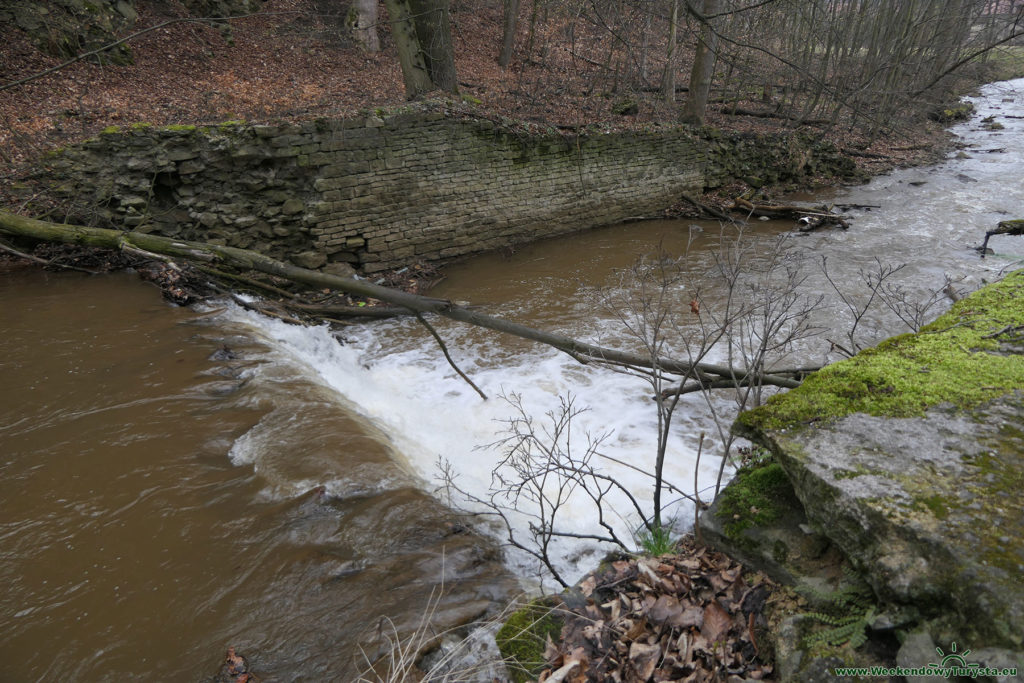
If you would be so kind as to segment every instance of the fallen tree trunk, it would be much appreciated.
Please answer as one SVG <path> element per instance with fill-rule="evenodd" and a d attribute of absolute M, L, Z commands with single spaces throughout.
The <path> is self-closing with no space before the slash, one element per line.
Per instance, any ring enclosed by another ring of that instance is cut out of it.
<path fill-rule="evenodd" d="M 1006 235 L 1017 236 L 1024 235 L 1024 219 L 1015 219 L 1011 220 L 998 222 L 996 229 L 987 231 L 982 245 L 976 249 L 981 252 L 981 257 L 984 258 L 988 250 L 987 245 L 990 238 L 995 235 Z"/>
<path fill-rule="evenodd" d="M 684 376 L 700 373 L 731 381 L 733 387 L 757 383 L 788 388 L 799 386 L 799 380 L 784 375 L 752 373 L 745 369 L 709 363 L 695 363 L 665 358 L 652 359 L 641 354 L 605 348 L 482 313 L 446 300 L 418 295 L 372 284 L 366 281 L 332 275 L 295 266 L 249 250 L 232 247 L 174 239 L 157 235 L 46 222 L 0 211 L 0 233 L 52 242 L 62 242 L 94 247 L 148 252 L 156 258 L 169 257 L 256 271 L 319 289 L 330 289 L 383 301 L 419 314 L 433 313 L 455 320 L 541 343 L 563 351 L 583 363 L 597 362 L 650 370 L 654 369 Z"/>
<path fill-rule="evenodd" d="M 732 223 L 736 220 L 714 207 L 702 203 L 685 193 L 681 193 L 681 198 L 705 214 L 712 217 Z"/>

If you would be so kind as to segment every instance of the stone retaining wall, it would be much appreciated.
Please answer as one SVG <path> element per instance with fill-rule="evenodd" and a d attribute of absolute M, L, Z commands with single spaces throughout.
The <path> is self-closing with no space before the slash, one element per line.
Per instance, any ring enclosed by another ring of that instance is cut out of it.
<path fill-rule="evenodd" d="M 278 125 L 253 125 L 231 122 L 215 126 L 109 129 L 95 139 L 51 155 L 55 193 L 76 200 L 78 217 L 105 224 L 254 249 L 310 267 L 344 272 L 347 263 L 371 273 L 416 260 L 443 260 L 596 226 L 656 215 L 686 192 L 695 193 L 738 177 L 754 184 L 798 178 L 821 170 L 820 163 L 851 171 L 831 148 L 792 137 L 698 135 L 686 128 L 631 133 L 564 135 L 554 129 L 538 132 L 422 109 L 387 115 L 381 112 L 341 119 Z"/>

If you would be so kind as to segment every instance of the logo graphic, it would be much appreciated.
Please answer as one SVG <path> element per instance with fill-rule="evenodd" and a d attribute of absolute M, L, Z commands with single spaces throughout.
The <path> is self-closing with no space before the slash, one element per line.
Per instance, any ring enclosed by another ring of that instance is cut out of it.
<path fill-rule="evenodd" d="M 978 663 L 968 663 L 965 657 L 971 653 L 970 648 L 959 653 L 957 643 L 953 641 L 948 654 L 940 647 L 935 647 L 936 651 L 942 658 L 939 663 L 929 663 L 923 666 L 911 667 L 902 666 L 890 667 L 885 666 L 834 668 L 831 673 L 836 676 L 885 677 L 901 676 L 907 679 L 922 677 L 967 677 L 974 679 L 983 676 L 1016 677 L 1019 670 L 1015 667 L 1004 667 L 1000 668 L 983 666 Z"/>
<path fill-rule="evenodd" d="M 929 666 L 947 668 L 955 667 L 962 668 L 976 668 L 981 666 L 977 663 L 967 663 L 965 657 L 971 653 L 970 648 L 960 653 L 957 652 L 957 644 L 954 640 L 950 645 L 951 652 L 947 655 L 940 646 L 935 649 L 942 658 L 939 664 L 929 663 Z"/>

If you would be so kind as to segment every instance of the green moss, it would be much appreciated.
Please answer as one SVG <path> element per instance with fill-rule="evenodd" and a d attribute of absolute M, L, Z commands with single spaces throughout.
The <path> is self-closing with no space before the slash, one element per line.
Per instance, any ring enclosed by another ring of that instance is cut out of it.
<path fill-rule="evenodd" d="M 974 111 L 974 107 L 972 103 L 968 102 L 960 102 L 960 103 L 934 111 L 929 114 L 929 118 L 938 122 L 945 124 L 969 119 Z"/>
<path fill-rule="evenodd" d="M 1018 543 L 1004 540 L 1024 538 L 1024 518 L 1010 513 L 1018 506 L 1020 492 L 1024 490 L 1024 469 L 1020 466 L 1024 461 L 1024 434 L 1018 429 L 1009 425 L 1001 425 L 998 437 L 989 440 L 984 444 L 988 450 L 965 457 L 965 461 L 975 472 L 972 481 L 961 483 L 973 496 L 973 503 L 982 505 L 987 518 L 998 521 L 997 525 L 981 536 L 979 554 L 988 564 L 1004 569 L 1011 576 L 1018 576 L 1024 569 L 1024 555 Z"/>
<path fill-rule="evenodd" d="M 780 539 L 776 539 L 772 547 L 772 557 L 778 564 L 783 565 L 787 562 L 789 555 L 789 549 L 785 542 Z"/>
<path fill-rule="evenodd" d="M 118 134 L 121 130 L 119 126 L 113 125 L 107 127 L 101 131 L 101 134 L 106 135 Z"/>
<path fill-rule="evenodd" d="M 740 540 L 740 535 L 745 529 L 769 523 L 777 519 L 783 511 L 790 508 L 794 494 L 786 473 L 780 464 L 774 462 L 738 470 L 735 477 L 720 495 L 717 514 L 724 521 L 723 528 L 726 536 L 734 540 Z"/>
<path fill-rule="evenodd" d="M 949 514 L 949 509 L 947 506 L 947 497 L 940 495 L 932 495 L 918 498 L 917 501 L 932 512 L 937 519 L 943 520 L 947 518 Z"/>
<path fill-rule="evenodd" d="M 513 681 L 517 683 L 534 680 L 545 664 L 544 653 L 548 636 L 555 642 L 561 638 L 562 621 L 555 616 L 550 608 L 537 599 L 512 614 L 497 633 L 495 638 L 501 654 L 507 665 Z"/>
<path fill-rule="evenodd" d="M 852 479 L 869 473 L 866 470 L 859 467 L 853 470 L 836 470 L 832 477 L 836 480 Z"/>
<path fill-rule="evenodd" d="M 131 130 L 141 131 L 153 128 L 152 124 L 144 122 L 137 122 L 130 125 Z"/>
<path fill-rule="evenodd" d="M 781 429 L 860 412 L 878 416 L 906 417 L 922 415 L 926 409 L 944 402 L 967 408 L 1024 387 L 1024 363 L 1019 356 L 1001 351 L 998 331 L 1024 323 L 1024 271 L 1016 271 L 1000 282 L 984 288 L 959 302 L 948 312 L 916 334 L 895 337 L 850 359 L 828 366 L 808 378 L 800 387 L 771 399 L 764 406 L 742 414 L 739 419 L 741 427 L 757 429 Z"/>

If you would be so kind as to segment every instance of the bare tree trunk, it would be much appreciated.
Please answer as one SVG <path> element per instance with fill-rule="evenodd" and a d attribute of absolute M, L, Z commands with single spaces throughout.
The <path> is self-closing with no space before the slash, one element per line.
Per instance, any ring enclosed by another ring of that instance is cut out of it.
<path fill-rule="evenodd" d="M 431 78 L 419 40 L 416 26 L 409 0 L 384 0 L 389 14 L 391 29 L 403 75 L 407 99 L 415 99 L 434 89 L 434 84 Z"/>
<path fill-rule="evenodd" d="M 669 31 L 668 52 L 662 80 L 662 92 L 664 100 L 668 105 L 675 101 L 676 73 L 675 57 L 676 53 L 678 26 L 679 0 L 672 0 L 672 8 L 670 18 Z"/>
<path fill-rule="evenodd" d="M 520 4 L 520 0 L 504 0 L 503 32 L 502 45 L 497 61 L 500 66 L 505 67 L 510 63 L 513 52 L 517 27 Z"/>
<path fill-rule="evenodd" d="M 354 0 L 352 7 L 355 15 L 352 30 L 357 41 L 369 52 L 379 52 L 381 48 L 379 36 L 377 29 L 378 17 L 378 0 Z"/>
<path fill-rule="evenodd" d="M 419 43 L 430 78 L 435 87 L 449 93 L 457 93 L 458 89 L 450 24 L 450 0 L 408 0 L 414 15 L 415 28 Z"/>
<path fill-rule="evenodd" d="M 700 18 L 701 26 L 689 87 L 689 93 L 681 118 L 684 123 L 703 125 L 717 54 L 719 38 L 706 17 L 720 13 L 721 0 L 703 0 L 703 14 Z"/>
<path fill-rule="evenodd" d="M 639 60 L 639 73 L 641 82 L 646 85 L 648 77 L 648 56 L 652 18 L 652 8 L 648 7 L 643 7 L 643 18 L 641 28 L 641 42 Z"/>

